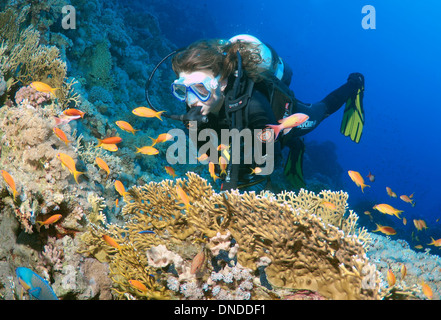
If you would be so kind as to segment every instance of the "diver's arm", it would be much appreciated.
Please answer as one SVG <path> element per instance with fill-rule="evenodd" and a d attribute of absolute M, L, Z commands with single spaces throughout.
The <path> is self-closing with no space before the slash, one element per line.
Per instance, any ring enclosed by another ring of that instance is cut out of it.
<path fill-rule="evenodd" d="M 305 103 L 297 99 L 295 105 L 293 112 L 303 113 L 308 115 L 309 119 L 301 126 L 293 128 L 283 139 L 283 145 L 290 145 L 290 139 L 293 138 L 302 136 L 314 130 L 322 121 L 342 107 L 343 105 L 348 99 L 356 94 L 358 89 L 364 86 L 364 78 L 362 74 L 357 73 L 350 74 L 346 83 L 326 96 L 323 100 L 315 103 Z"/>
<path fill-rule="evenodd" d="M 364 87 L 364 76 L 360 73 L 351 73 L 348 78 L 347 82 L 343 85 L 326 96 L 321 102 L 325 104 L 326 108 L 326 117 L 338 110 L 348 99 L 356 94 L 358 89 Z"/>

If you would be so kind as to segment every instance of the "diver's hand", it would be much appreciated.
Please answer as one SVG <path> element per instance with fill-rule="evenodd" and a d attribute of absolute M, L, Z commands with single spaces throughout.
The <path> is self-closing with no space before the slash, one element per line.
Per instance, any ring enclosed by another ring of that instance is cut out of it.
<path fill-rule="evenodd" d="M 352 82 L 357 85 L 358 88 L 364 88 L 364 78 L 363 74 L 359 73 L 351 73 L 348 77 L 347 82 Z"/>

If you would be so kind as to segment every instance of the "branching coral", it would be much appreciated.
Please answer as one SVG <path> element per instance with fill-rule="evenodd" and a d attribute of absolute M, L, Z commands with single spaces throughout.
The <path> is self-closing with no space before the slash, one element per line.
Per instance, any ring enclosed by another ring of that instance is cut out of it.
<path fill-rule="evenodd" d="M 375 270 L 365 271 L 369 263 L 363 247 L 363 238 L 352 232 L 356 221 L 353 216 L 348 223 L 343 213 L 337 214 L 318 210 L 322 201 L 334 202 L 336 207 L 345 208 L 347 196 L 343 193 L 322 192 L 318 197 L 312 193 L 303 192 L 298 195 L 285 193 L 277 195 L 268 193 L 260 195 L 235 191 L 216 194 L 206 180 L 193 173 L 187 173 L 187 179 L 168 180 L 131 188 L 125 198 L 126 203 L 122 211 L 127 221 L 124 226 L 108 225 L 104 228 L 93 228 L 83 237 L 87 248 L 82 252 L 94 255 L 103 247 L 108 247 L 101 238 L 104 233 L 112 234 L 120 245 L 119 249 L 109 248 L 110 269 L 118 297 L 158 298 L 175 297 L 198 299 L 202 298 L 215 299 L 220 292 L 222 297 L 258 298 L 279 296 L 276 291 L 290 289 L 304 289 L 317 292 L 328 299 L 363 299 L 378 298 L 379 285 Z M 233 268 L 244 268 L 253 278 L 254 286 L 243 285 L 251 290 L 245 292 L 238 282 L 230 281 Z M 189 271 L 191 262 L 202 249 L 208 255 L 200 267 L 203 272 L 197 277 Z M 140 279 L 146 288 L 143 292 L 129 284 L 132 279 Z M 188 194 L 189 203 L 185 204 L 176 191 L 178 185 Z M 347 233 L 331 224 L 331 220 L 340 226 L 349 225 Z M 273 293 L 269 294 L 264 286 L 266 276 Z M 223 275 L 224 282 L 215 282 L 217 275 Z M 309 211 L 320 211 L 321 218 Z"/>
<path fill-rule="evenodd" d="M 308 212 L 311 205 L 300 206 L 301 201 L 294 201 L 290 204 L 277 202 L 271 197 L 258 197 L 252 194 L 240 196 L 232 192 L 233 197 L 228 197 L 231 206 L 235 209 L 234 214 L 236 221 L 229 229 L 239 245 L 238 259 L 241 264 L 252 269 L 256 269 L 256 262 L 263 256 L 269 257 L 272 262 L 265 270 L 270 283 L 276 286 L 317 291 L 325 297 L 336 299 L 358 299 L 370 297 L 359 291 L 362 277 L 345 274 L 341 271 L 343 267 L 352 269 L 357 259 L 367 263 L 362 244 L 356 237 L 346 235 L 343 231 L 328 223 L 324 223 L 322 219 Z"/>
<path fill-rule="evenodd" d="M 31 81 L 41 81 L 55 88 L 60 88 L 57 92 L 57 97 L 61 105 L 65 106 L 72 101 L 76 103 L 78 99 L 72 91 L 71 85 L 65 81 L 67 70 L 66 62 L 60 58 L 60 52 L 57 47 L 44 45 L 40 43 L 40 33 L 32 24 L 22 31 L 21 29 L 23 24 L 29 11 L 29 5 L 21 11 L 17 11 L 10 8 L 4 12 L 0 12 L 0 71 L 3 75 L 7 84 L 7 92 L 15 90 L 14 84 L 28 85 Z"/>
<path fill-rule="evenodd" d="M 66 74 L 66 63 L 60 59 L 60 53 L 58 48 L 54 46 L 47 46 L 39 44 L 40 38 L 40 33 L 32 26 L 30 26 L 22 32 L 21 32 L 16 44 L 7 42 L 7 49 L 5 53 L 7 57 L 0 67 L 5 75 L 10 75 L 16 80 L 24 84 L 28 84 L 32 81 L 42 81 L 54 87 L 61 88 Z M 9 39 L 1 39 L 6 41 Z"/>
<path fill-rule="evenodd" d="M 7 85 L 1 72 L 0 70 L 0 97 L 5 93 L 7 89 Z"/>
<path fill-rule="evenodd" d="M 91 223 L 96 224 L 106 224 L 107 220 L 105 214 L 104 216 L 103 210 L 105 209 L 104 198 L 100 197 L 93 193 L 89 193 L 88 196 L 88 201 L 91 205 L 91 211 L 87 216 L 87 218 Z"/>
<path fill-rule="evenodd" d="M 16 12 L 20 12 L 26 10 L 29 22 L 35 26 L 40 30 L 47 30 L 51 25 L 55 23 L 62 13 L 62 7 L 71 3 L 67 0 L 49 0 L 43 1 L 23 0 L 18 1 L 9 1 L 7 6 Z"/>
<path fill-rule="evenodd" d="M 17 43 L 20 35 L 20 26 L 24 23 L 27 16 L 29 12 L 30 6 L 26 6 L 20 10 L 14 10 L 13 8 L 9 8 L 5 11 L 0 13 L 0 39 L 10 41 L 11 45 Z M 3 56 L 0 56 L 0 62 L 4 62 L 7 57 Z"/>
<path fill-rule="evenodd" d="M 317 196 L 314 192 L 303 189 L 301 189 L 298 194 L 291 192 L 282 192 L 277 197 L 277 201 L 289 203 L 293 207 L 302 207 L 310 213 L 315 215 L 323 219 L 325 223 L 329 223 L 340 228 L 344 219 L 343 218 L 347 208 L 347 204 L 348 194 L 342 191 L 339 192 L 321 191 Z M 330 203 L 335 206 L 335 208 L 331 208 L 324 203 Z"/>
<path fill-rule="evenodd" d="M 62 270 L 62 266 L 63 256 L 64 254 L 63 249 L 58 246 L 57 246 L 55 238 L 49 238 L 47 243 L 44 247 L 44 252 L 43 250 L 42 255 L 47 263 L 52 266 L 52 269 L 58 271 Z"/>
<path fill-rule="evenodd" d="M 35 108 L 30 105 L 21 105 L 17 107 L 4 107 L 0 109 L 0 140 L 1 146 L 0 165 L 14 177 L 19 196 L 15 204 L 11 201 L 7 203 L 13 208 L 24 230 L 28 233 L 32 233 L 36 221 L 44 218 L 39 215 L 62 214 L 64 218 L 59 223 L 74 230 L 82 227 L 78 224 L 81 217 L 80 212 L 76 213 L 74 218 L 69 217 L 69 212 L 74 212 L 73 208 L 81 207 L 80 203 L 85 204 L 85 196 L 86 190 L 81 191 L 76 183 L 72 181 L 70 172 L 62 167 L 60 160 L 56 156 L 59 151 L 68 154 L 77 162 L 77 158 L 72 144 L 66 145 L 53 132 L 54 123 L 53 116 L 59 112 L 58 105 L 52 104 L 42 108 Z M 70 139 L 70 126 L 64 126 L 63 130 Z"/>

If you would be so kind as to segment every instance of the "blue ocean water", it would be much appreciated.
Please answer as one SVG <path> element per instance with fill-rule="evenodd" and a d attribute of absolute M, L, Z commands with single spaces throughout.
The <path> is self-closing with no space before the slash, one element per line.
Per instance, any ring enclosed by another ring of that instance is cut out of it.
<path fill-rule="evenodd" d="M 375 223 L 394 227 L 398 233 L 395 237 L 405 239 L 415 246 L 411 233 L 416 230 L 412 219 L 425 219 L 428 229 L 419 235 L 421 243 L 430 242 L 430 237 L 441 238 L 441 201 L 439 195 L 439 183 L 441 179 L 441 128 L 439 121 L 441 114 L 439 95 L 441 83 L 441 44 L 437 40 L 441 26 L 438 14 L 441 10 L 440 1 L 355 1 L 351 0 L 335 1 L 317 0 L 301 1 L 272 0 L 242 1 L 226 0 L 221 3 L 209 1 L 188 4 L 188 10 L 194 13 L 193 23 L 198 26 L 201 34 L 185 32 L 185 21 L 177 21 L 184 29 L 173 27 L 177 20 L 159 21 L 163 32 L 179 46 L 184 46 L 201 38 L 227 38 L 240 33 L 251 34 L 274 47 L 294 71 L 291 88 L 299 99 L 306 102 L 316 102 L 344 83 L 350 72 L 362 72 L 366 78 L 364 102 L 366 122 L 362 138 L 359 144 L 354 143 L 340 133 L 342 109 L 327 119 L 315 130 L 305 137 L 307 154 L 308 144 L 330 142 L 335 145 L 335 152 L 343 173 L 343 189 L 349 193 L 349 204 L 360 216 L 360 222 L 370 230 L 376 229 Z M 407 220 L 407 226 L 395 217 L 384 215 L 371 208 L 378 203 L 387 203 L 403 211 Z M 362 13 L 362 8 L 367 5 L 375 7 L 375 29 L 364 29 L 361 22 L 367 13 Z M 348 170 L 359 171 L 371 187 L 365 189 L 364 193 L 352 182 L 347 174 Z M 410 195 L 414 192 L 415 208 L 399 199 L 399 195 Z M 327 166 L 327 153 L 318 151 L 318 158 L 322 157 L 323 167 Z M 398 194 L 398 198 L 390 198 L 386 192 L 386 185 Z M 366 177 L 369 172 L 375 175 L 375 181 L 371 182 Z M 362 214 L 367 209 L 372 213 L 373 220 Z"/>

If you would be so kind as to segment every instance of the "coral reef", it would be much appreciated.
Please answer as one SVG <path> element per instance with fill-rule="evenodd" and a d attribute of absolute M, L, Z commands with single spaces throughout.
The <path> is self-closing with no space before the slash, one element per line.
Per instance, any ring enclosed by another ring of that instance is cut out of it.
<path fill-rule="evenodd" d="M 1 144 L 0 167 L 12 175 L 16 183 L 17 195 L 15 201 L 8 190 L 5 181 L 1 178 L 0 187 L 0 209 L 5 222 L 14 219 L 17 225 L 12 232 L 2 232 L 7 240 L 4 247 L 9 249 L 0 255 L 10 265 L 5 274 L 14 275 L 14 266 L 30 266 L 43 277 L 54 282 L 54 286 L 57 296 L 66 299 L 77 299 L 110 298 L 110 280 L 101 274 L 94 274 L 95 271 L 88 268 L 88 273 L 81 271 L 85 267 L 83 258 L 77 253 L 78 241 L 75 236 L 82 231 L 89 218 L 93 222 L 105 221 L 104 215 L 94 215 L 96 201 L 90 199 L 91 186 L 109 198 L 109 205 L 117 192 L 111 188 L 105 189 L 104 185 L 110 185 L 111 181 L 106 179 L 95 167 L 95 155 L 100 155 L 107 160 L 113 171 L 112 176 L 125 168 L 117 157 L 112 155 L 101 155 L 103 150 L 92 147 L 78 135 L 72 122 L 60 127 L 72 142 L 66 145 L 52 132 L 55 125 L 54 116 L 61 114 L 62 106 L 55 101 L 44 99 L 44 95 L 37 94 L 23 86 L 17 95 L 17 104 L 11 103 L 0 108 L 0 140 Z M 77 184 L 67 169 L 63 168 L 57 155 L 60 151 L 72 157 L 78 169 L 86 172 Z M 38 227 L 36 222 L 44 220 L 55 214 L 61 214 L 62 218 L 56 224 Z M 2 291 L 7 288 L 8 279 L 0 277 Z M 2 294 L 10 299 L 15 295 L 8 290 Z M 89 261 L 97 270 L 105 267 Z M 90 283 L 91 277 L 100 277 Z"/>
<path fill-rule="evenodd" d="M 21 85 L 26 85 L 33 81 L 41 81 L 55 88 L 59 88 L 57 96 L 62 106 L 71 93 L 68 86 L 65 81 L 67 70 L 66 62 L 61 59 L 59 49 L 55 46 L 44 45 L 40 43 L 40 33 L 33 25 L 29 25 L 26 29 L 20 31 L 27 15 L 32 6 L 27 5 L 20 12 L 10 8 L 0 14 L 0 70 L 7 84 L 6 89 L 7 95 L 13 96 Z"/>
<path fill-rule="evenodd" d="M 410 248 L 409 244 L 403 240 L 392 240 L 388 237 L 376 234 L 371 235 L 372 240 L 369 244 L 367 254 L 372 263 L 374 263 L 380 273 L 380 279 L 382 283 L 380 295 L 385 299 L 426 299 L 421 289 L 422 280 L 431 287 L 434 295 L 434 299 L 440 299 L 441 295 L 441 285 L 439 281 L 441 274 L 441 257 L 429 254 L 429 249 L 424 252 L 416 252 Z M 397 281 L 395 285 L 391 287 L 387 282 L 387 273 L 389 269 L 395 274 Z M 401 271 L 403 264 L 408 271 L 404 277 Z"/>
<path fill-rule="evenodd" d="M 87 83 L 90 87 L 97 86 L 101 86 L 108 89 L 112 88 L 114 84 L 113 78 L 111 74 L 112 66 L 112 58 L 109 49 L 111 44 L 106 40 L 102 40 L 96 44 L 93 48 L 88 48 L 84 54 L 83 58 L 80 62 L 79 66 L 87 70 L 86 77 Z M 92 52 L 87 52 L 88 49 Z"/>
<path fill-rule="evenodd" d="M 15 100 L 16 104 L 20 104 L 31 105 L 31 106 L 36 107 L 45 103 L 51 100 L 51 94 L 47 92 L 39 92 L 34 89 L 30 86 L 25 86 L 20 88 L 17 92 L 15 96 Z"/>
<path fill-rule="evenodd" d="M 5 93 L 7 89 L 7 85 L 5 81 L 2 73 L 0 71 L 0 98 Z"/>
<path fill-rule="evenodd" d="M 82 237 L 85 244 L 84 254 L 89 254 L 109 263 L 117 298 L 187 298 L 192 299 L 211 298 L 240 298 L 255 299 L 286 295 L 286 290 L 309 290 L 329 299 L 378 299 L 379 283 L 375 276 L 375 270 L 366 257 L 364 246 L 367 238 L 364 233 L 354 227 L 354 215 L 347 218 L 340 214 L 317 209 L 323 199 L 332 202 L 344 212 L 347 197 L 345 193 L 323 192 L 318 196 L 311 192 L 275 194 L 267 193 L 259 195 L 248 193 L 241 194 L 236 191 L 217 194 L 204 179 L 193 173 L 187 173 L 187 179 L 165 180 L 160 183 L 152 182 L 141 187 L 132 187 L 126 196 L 122 213 L 127 221 L 123 226 L 112 225 L 91 227 Z M 190 272 L 192 261 L 201 250 L 206 257 L 201 263 L 199 272 Z M 188 194 L 190 204 L 185 208 L 176 191 L 178 185 Z M 118 249 L 107 244 L 101 237 L 105 234 L 109 235 L 119 244 Z M 132 278 L 142 282 L 146 289 L 142 292 L 130 284 Z M 344 227 L 346 231 L 339 229 L 336 225 Z M 314 210 L 322 216 L 315 215 Z"/>
<path fill-rule="evenodd" d="M 309 191 L 253 194 L 236 192 L 217 193 L 203 177 L 207 171 L 201 166 L 182 166 L 175 168 L 179 178 L 189 168 L 201 174 L 187 173 L 186 177 L 170 180 L 164 170 L 164 146 L 159 146 L 160 156 L 149 157 L 134 153 L 135 149 L 175 124 L 166 119 L 162 122 L 135 117 L 130 110 L 144 102 L 145 81 L 156 63 L 176 46 L 160 32 L 165 20 L 175 21 L 162 13 L 163 0 L 138 4 L 144 11 L 123 7 L 113 0 L 54 0 L 37 2 L 29 0 L 8 0 L 0 3 L 0 151 L 0 168 L 9 172 L 15 179 L 18 194 L 15 200 L 4 180 L 0 181 L 0 299 L 19 299 L 14 270 L 19 266 L 29 267 L 50 282 L 57 296 L 62 299 L 419 299 L 425 299 L 420 289 L 422 279 L 433 288 L 435 297 L 439 299 L 439 261 L 427 253 L 416 254 L 405 244 L 372 234 L 359 227 L 357 214 L 347 207 L 348 193 L 322 190 L 339 190 L 340 181 L 329 178 L 341 175 L 336 162 L 331 166 L 336 172 L 325 168 L 308 182 Z M 168 110 L 181 110 L 182 106 L 170 99 L 169 85 L 175 77 L 170 68 L 159 68 L 150 89 L 152 102 Z M 80 107 L 86 117 L 59 126 L 71 142 L 66 145 L 52 133 L 56 118 L 68 107 Z M 59 26 L 62 5 L 74 5 L 81 20 L 76 30 L 65 30 Z M 117 153 L 95 148 L 97 139 L 118 135 L 124 138 Z M 77 183 L 55 155 L 60 152 L 70 155 L 81 175 Z M 31 81 L 42 81 L 59 89 L 55 98 L 28 87 Z M 134 135 L 119 130 L 114 121 L 125 119 L 140 130 Z M 305 159 L 315 171 L 321 157 L 313 149 Z M 124 198 L 115 191 L 114 179 L 121 180 L 129 190 Z M 388 268 L 397 274 L 398 282 L 391 287 L 384 281 Z M 57 223 L 39 227 L 38 223 L 55 214 L 63 215 Z M 103 159 L 110 168 L 109 176 L 94 163 L 97 156 Z M 189 196 L 189 205 L 180 199 L 176 190 L 179 185 Z M 186 4 L 179 4 L 170 14 L 181 18 Z M 408 275 L 402 280 L 397 272 L 403 263 L 408 267 Z M 175 35 L 199 32 L 192 26 L 186 26 Z M 334 155 L 334 146 L 328 144 L 327 150 Z"/>

